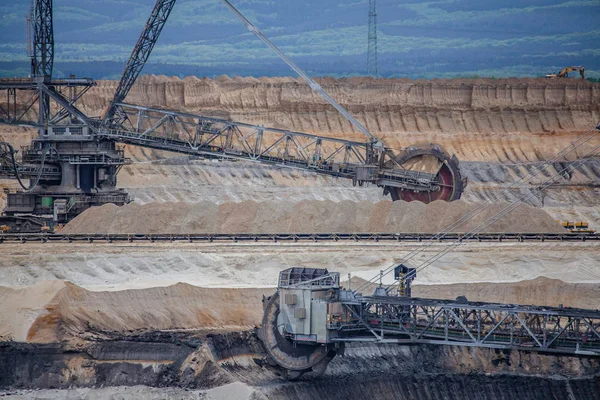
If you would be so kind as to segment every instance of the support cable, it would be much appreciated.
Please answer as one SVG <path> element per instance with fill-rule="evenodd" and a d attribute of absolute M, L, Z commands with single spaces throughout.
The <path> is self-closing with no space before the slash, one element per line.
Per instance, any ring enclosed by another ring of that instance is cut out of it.
<path fill-rule="evenodd" d="M 546 166 L 554 163 L 565 157 L 569 154 L 575 151 L 596 136 L 600 130 L 600 123 L 596 128 L 592 129 L 560 151 L 552 157 L 539 165 L 539 168 L 525 175 L 505 188 L 501 193 L 514 196 L 510 189 L 519 189 L 524 187 L 523 181 L 535 177 L 545 170 Z M 467 213 L 435 235 L 424 245 L 418 247 L 413 250 L 406 256 L 402 258 L 407 261 L 434 244 L 456 229 L 494 205 L 494 203 L 484 203 Z M 359 291 L 365 287 L 370 283 L 376 282 L 380 277 L 382 273 L 378 274 L 358 288 L 354 291 Z M 395 264 L 390 266 L 383 271 L 384 275 L 388 274 L 395 266 Z M 587 160 L 580 158 L 581 164 Z"/>
<path fill-rule="evenodd" d="M 322 96 L 327 101 L 351 123 L 352 125 L 369 138 L 375 147 L 383 148 L 383 143 L 371 133 L 343 107 L 335 101 L 332 97 L 328 95 L 320 85 L 311 78 L 293 61 L 267 38 L 260 29 L 253 24 L 236 8 L 227 0 L 221 0 L 222 3 L 239 18 L 249 31 L 255 35 L 269 47 L 291 68 L 316 92 Z"/>
<path fill-rule="evenodd" d="M 460 245 L 465 244 L 463 240 L 468 239 L 499 220 L 523 204 L 525 200 L 534 195 L 534 192 L 529 192 L 521 197 L 518 201 L 510 204 L 490 218 L 482 223 L 478 226 L 462 236 L 446 248 L 425 261 L 412 272 L 407 274 L 401 280 L 401 282 L 416 276 L 416 273 L 421 271 Z M 555 180 L 560 178 L 564 172 L 570 172 L 586 161 L 586 157 L 595 155 L 600 149 L 600 144 L 588 152 L 583 157 L 572 164 L 567 166 L 540 185 L 535 188 L 538 190 L 542 190 L 555 182 Z M 391 284 L 388 289 L 392 286 Z"/>

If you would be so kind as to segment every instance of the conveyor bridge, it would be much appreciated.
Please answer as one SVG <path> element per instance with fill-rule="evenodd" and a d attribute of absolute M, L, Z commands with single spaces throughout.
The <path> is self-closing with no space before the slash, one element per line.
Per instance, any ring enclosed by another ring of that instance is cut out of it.
<path fill-rule="evenodd" d="M 416 275 L 414 269 L 401 264 L 395 267 L 396 285 L 375 285 L 372 295 L 366 295 L 341 287 L 339 273 L 329 272 L 325 269 L 291 268 L 280 272 L 278 291 L 267 300 L 260 336 L 273 362 L 289 371 L 292 379 L 311 369 L 323 371 L 336 353 L 343 353 L 344 344 L 351 342 L 395 343 L 409 345 L 427 344 L 442 345 L 455 345 L 506 350 L 532 351 L 546 353 L 596 357 L 600 355 L 600 310 L 476 302 L 472 302 L 461 296 L 454 300 L 412 298 L 410 284 Z"/>
<path fill-rule="evenodd" d="M 309 170 L 323 174 L 351 179 L 360 186 L 365 182 L 419 192 L 436 192 L 443 183 L 436 178 L 441 166 L 435 163 L 430 166 L 423 163 L 420 169 L 406 169 L 398 165 L 403 162 L 424 152 L 450 164 L 457 170 L 458 160 L 449 158 L 441 148 L 419 149 L 406 149 L 402 155 L 403 159 L 396 166 L 396 160 L 386 159 L 386 153 L 375 150 L 372 143 L 339 139 L 255 125 L 189 113 L 166 110 L 123 103 L 118 103 L 117 114 L 121 120 L 119 128 L 98 128 L 97 136 L 104 139 L 144 147 L 216 159 L 234 159 Z"/>

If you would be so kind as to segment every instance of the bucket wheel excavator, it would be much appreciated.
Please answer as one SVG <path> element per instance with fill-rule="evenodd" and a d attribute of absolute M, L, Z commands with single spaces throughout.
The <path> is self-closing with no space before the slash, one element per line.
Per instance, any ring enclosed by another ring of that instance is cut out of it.
<path fill-rule="evenodd" d="M 416 269 L 402 263 L 393 267 L 395 282 L 389 285 L 367 282 L 375 287 L 372 295 L 364 295 L 356 290 L 345 289 L 340 284 L 340 274 L 323 269 L 307 268 L 289 268 L 280 272 L 277 293 L 263 301 L 264 314 L 262 324 L 257 333 L 264 346 L 266 362 L 284 373 L 289 380 L 296 380 L 306 373 L 322 374 L 336 355 L 343 355 L 346 343 L 402 344 L 407 345 L 453 345 L 503 350 L 518 350 L 548 354 L 593 357 L 600 357 L 600 311 L 578 308 L 471 302 L 462 296 L 454 300 L 416 298 L 411 296 L 411 284 L 416 276 Z"/>
<path fill-rule="evenodd" d="M 399 151 L 387 147 L 329 95 L 249 21 L 228 0 L 221 0 L 247 27 L 352 124 L 355 130 L 364 133 L 367 142 L 352 141 L 237 122 L 171 110 L 160 109 L 125 103 L 125 99 L 149 57 L 175 4 L 176 0 L 158 0 L 132 52 L 112 101 L 102 117 L 89 117 L 77 107 L 77 101 L 97 82 L 88 78 L 52 78 L 54 47 L 52 16 L 52 0 L 34 0 L 28 19 L 28 48 L 31 59 L 31 78 L 0 80 L 0 113 L 0 123 L 37 128 L 38 134 L 29 147 L 21 149 L 21 159 L 17 160 L 15 149 L 7 143 L 0 145 L 0 178 L 17 178 L 23 190 L 7 193 L 7 204 L 0 221 L 0 225 L 21 232 L 40 230 L 66 223 L 89 207 L 109 203 L 121 205 L 131 201 L 127 193 L 116 188 L 117 174 L 121 167 L 130 162 L 116 144 L 126 144 L 214 159 L 240 160 L 307 170 L 322 174 L 350 179 L 355 185 L 363 186 L 366 182 L 380 187 L 395 200 L 430 202 L 436 200 L 452 201 L 460 198 L 466 182 L 461 175 L 458 159 L 434 144 L 411 146 Z"/>

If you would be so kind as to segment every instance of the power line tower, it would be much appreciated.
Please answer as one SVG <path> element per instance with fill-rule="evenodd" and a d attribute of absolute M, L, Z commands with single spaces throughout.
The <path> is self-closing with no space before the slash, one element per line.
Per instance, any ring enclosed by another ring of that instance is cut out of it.
<path fill-rule="evenodd" d="M 377 44 L 377 21 L 376 4 L 376 0 L 369 0 L 369 10 L 368 33 L 367 65 L 367 75 L 378 77 L 378 67 Z"/>

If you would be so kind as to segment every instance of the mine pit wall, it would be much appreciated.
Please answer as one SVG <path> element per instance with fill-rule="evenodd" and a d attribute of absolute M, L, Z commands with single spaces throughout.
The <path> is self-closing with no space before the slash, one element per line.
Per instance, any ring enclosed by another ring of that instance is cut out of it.
<path fill-rule="evenodd" d="M 480 399 L 484 393 L 486 399 L 597 399 L 600 394 L 600 361 L 592 358 L 560 357 L 521 352 L 505 353 L 487 349 L 473 349 L 457 347 L 356 344 L 348 345 L 344 356 L 335 357 L 322 377 L 307 375 L 299 382 L 291 383 L 282 378 L 282 371 L 263 363 L 264 351 L 254 332 L 202 335 L 185 332 L 152 332 L 141 335 L 118 335 L 109 340 L 84 340 L 73 343 L 32 344 L 9 342 L 0 344 L 0 390 L 143 385 L 156 387 L 209 388 L 240 381 L 256 389 L 260 394 L 257 398 L 283 398 L 300 399 L 313 398 L 444 399 L 453 398 Z"/>
<path fill-rule="evenodd" d="M 361 377 L 360 382 L 354 378 L 337 380 L 333 382 L 320 381 L 313 383 L 302 382 L 291 385 L 264 388 L 262 391 L 267 399 L 287 399 L 291 400 L 312 399 L 334 399 L 369 398 L 399 400 L 421 399 L 426 400 L 458 399 L 465 400 L 500 400 L 511 398 L 526 400 L 571 399 L 597 399 L 598 382 L 590 379 L 578 380 L 551 379 L 538 377 L 526 378 L 515 376 L 501 376 L 467 375 L 453 376 L 433 374 L 419 377 L 411 376 L 405 377 L 371 376 Z"/>
<path fill-rule="evenodd" d="M 421 80 L 356 78 L 342 79 L 323 78 L 318 80 L 325 90 L 359 119 L 371 132 L 384 139 L 387 145 L 397 148 L 424 141 L 434 141 L 446 147 L 462 160 L 530 161 L 549 156 L 573 140 L 575 135 L 593 128 L 600 118 L 600 85 L 585 81 L 532 79 Z M 235 120 L 358 140 L 366 139 L 318 95 L 299 79 L 289 78 L 235 78 L 221 77 L 213 80 L 190 77 L 184 79 L 148 76 L 140 80 L 132 90 L 127 101 L 135 103 L 195 112 L 214 113 Z M 117 83 L 113 81 L 102 81 L 88 101 L 105 106 L 109 103 L 103 93 L 112 93 Z M 548 143 L 548 135 L 553 135 L 552 139 L 561 143 Z"/>
<path fill-rule="evenodd" d="M 433 141 L 440 143 L 462 160 L 479 161 L 534 161 L 554 154 L 581 134 L 593 128 L 600 119 L 600 84 L 574 79 L 464 79 L 430 80 L 353 78 L 320 78 L 316 79 L 332 97 L 348 109 L 372 132 L 394 148 L 404 147 L 418 142 Z M 214 79 L 192 77 L 180 78 L 150 75 L 141 77 L 131 90 L 125 102 L 228 118 L 238 121 L 364 141 L 364 136 L 298 78 L 230 78 L 225 76 Z M 77 104 L 89 116 L 101 115 L 114 95 L 118 81 L 99 81 Z M 23 128 L 1 127 L 0 137 L 25 144 L 31 132 L 24 135 Z M 152 150 L 143 150 L 131 147 L 133 158 L 141 160 L 160 154 Z"/>

